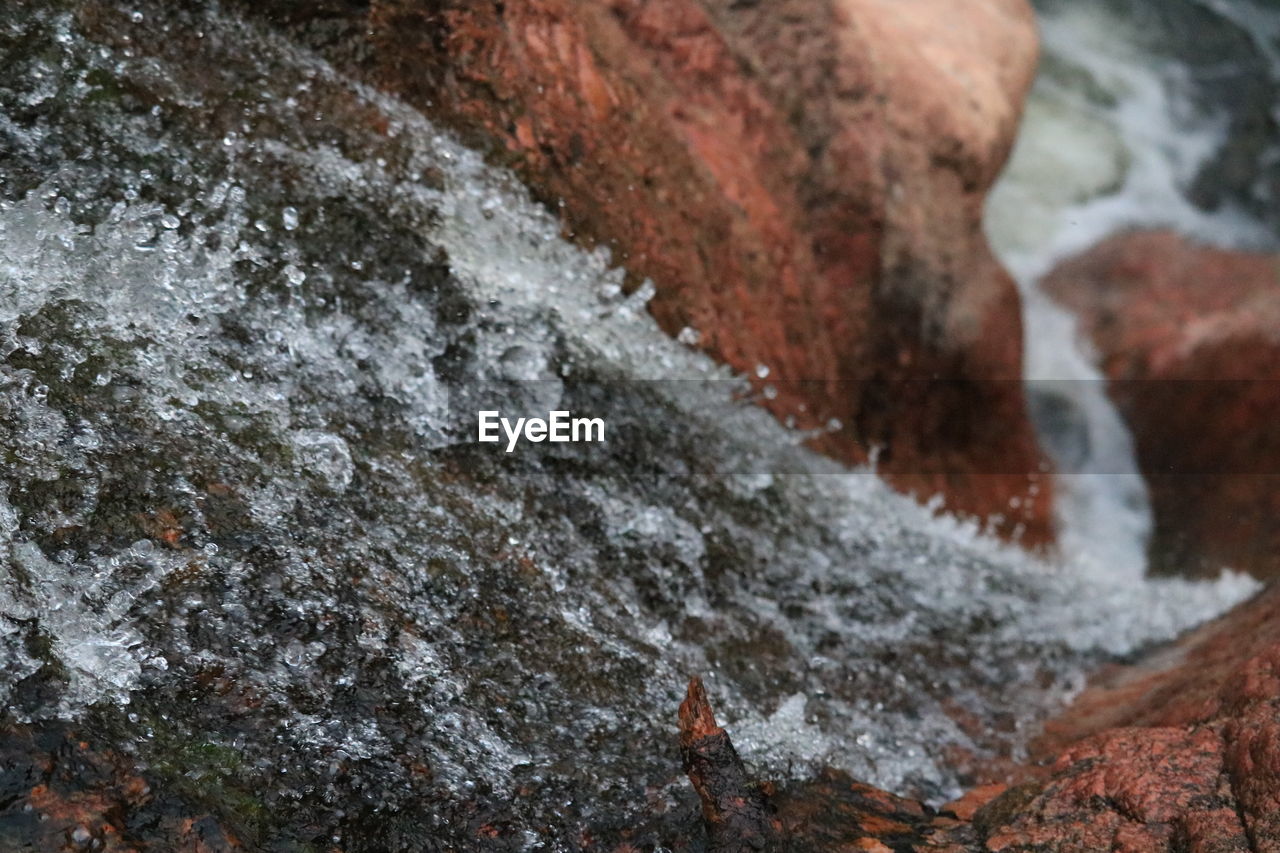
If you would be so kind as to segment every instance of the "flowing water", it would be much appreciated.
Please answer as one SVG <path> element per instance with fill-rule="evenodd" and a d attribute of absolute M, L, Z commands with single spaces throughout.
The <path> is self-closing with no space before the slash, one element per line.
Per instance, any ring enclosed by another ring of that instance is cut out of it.
<path fill-rule="evenodd" d="M 801 448 L 797 437 L 739 398 L 744 386 L 696 352 L 663 336 L 643 309 L 648 287 L 626 297 L 607 255 L 573 248 L 519 185 L 404 106 L 346 78 L 317 57 L 218 8 L 159 3 L 46 2 L 0 7 L 0 660 L 9 720 L 69 719 L 136 762 L 158 786 L 182 784 L 259 849 L 378 851 L 478 846 L 477 825 L 500 826 L 496 847 L 558 849 L 656 819 L 656 841 L 696 814 L 674 750 L 674 712 L 688 675 L 702 672 L 743 755 L 765 777 L 803 776 L 822 762 L 894 790 L 942 801 L 960 789 L 956 752 L 1017 754 L 1037 724 L 1100 661 L 1169 637 L 1249 594 L 1252 583 L 1229 575 L 1214 585 L 1148 580 L 1088 558 L 1045 564 L 891 492 L 868 472 L 849 473 Z M 607 420 L 609 441 L 508 454 L 473 441 L 475 410 L 537 407 L 590 412 Z"/>
<path fill-rule="evenodd" d="M 1147 570 L 1146 545 L 1152 525 L 1145 487 L 1136 467 L 1131 438 L 1109 399 L 1091 346 L 1077 337 L 1074 318 L 1041 293 L 1036 282 L 1060 260 L 1087 249 L 1111 234 L 1131 228 L 1170 228 L 1205 243 L 1251 249 L 1280 247 L 1280 110 L 1280 5 L 1259 0 L 1173 0 L 1156 4 L 1107 0 L 1037 0 L 1043 45 L 1042 70 L 1030 96 L 1020 136 L 1008 167 L 988 201 L 987 229 L 995 248 L 1018 280 L 1023 296 L 1028 394 L 1045 444 L 1056 464 L 1062 547 L 1073 559 L 1139 576 Z"/>

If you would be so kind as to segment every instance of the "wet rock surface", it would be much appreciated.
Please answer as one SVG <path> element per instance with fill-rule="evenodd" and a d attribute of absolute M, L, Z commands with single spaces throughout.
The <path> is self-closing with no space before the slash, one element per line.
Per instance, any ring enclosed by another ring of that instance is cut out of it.
<path fill-rule="evenodd" d="M 1048 727 L 1035 752 L 1048 754 L 1074 742 L 1055 766 L 1056 773 L 1069 766 L 1067 783 L 1048 787 L 1041 796 L 1039 823 L 1049 826 L 1052 808 L 1073 802 L 1090 807 L 1119 840 L 1128 835 L 1142 840 L 1142 849 L 1274 850 L 1280 842 L 1280 829 L 1275 804 L 1280 794 L 1280 732 L 1276 731 L 1280 701 L 1280 591 L 1273 589 L 1136 665 L 1110 668 L 1065 713 Z"/>
<path fill-rule="evenodd" d="M 965 850 L 974 848 L 976 840 L 969 824 L 950 813 L 944 815 L 917 802 L 901 798 L 856 781 L 837 771 L 825 770 L 813 780 L 779 789 L 773 785 L 752 780 L 723 728 L 717 725 L 704 685 L 695 676 L 679 709 L 681 750 L 684 768 L 702 804 L 708 853 L 743 853 L 762 850 L 778 851 L 899 850 Z"/>
<path fill-rule="evenodd" d="M 840 425 L 811 444 L 846 461 L 865 462 L 875 450 L 879 469 L 892 483 L 925 499 L 941 493 L 952 510 L 991 519 L 997 529 L 1035 546 L 1052 539 L 1050 493 L 1022 394 L 1019 307 L 1015 285 L 992 256 L 980 227 L 983 199 L 1008 153 L 1035 63 L 1036 41 L 1031 9 L 1021 0 L 986 0 L 964 6 L 793 0 L 787 4 L 678 1 L 640 3 L 583 0 L 489 3 L 387 0 L 337 16 L 345 31 L 288 4 L 246 4 L 245 9 L 285 27 L 332 58 L 411 102 L 518 172 L 576 241 L 609 247 L 629 271 L 628 290 L 648 277 L 657 287 L 649 309 L 669 335 L 683 334 L 717 358 L 772 385 L 767 407 L 806 426 Z"/>
<path fill-rule="evenodd" d="M 210 5 L 21 2 L 0 8 L 0 451 L 5 465 L 0 520 L 1 837 L 15 845 L 315 851 L 698 848 L 699 801 L 683 780 L 671 716 L 689 672 L 704 672 L 745 766 L 783 792 L 829 766 L 829 801 L 863 809 L 872 785 L 938 804 L 958 794 L 971 778 L 963 763 L 1012 756 L 1092 666 L 1191 627 L 1249 592 L 1248 584 L 1191 585 L 1052 568 L 816 455 L 752 403 L 751 384 L 661 333 L 606 254 L 581 252 L 517 184 L 417 114 L 272 31 Z M 601 446 L 547 445 L 512 454 L 474 442 L 477 409 L 563 409 L 605 417 L 611 439 Z M 314 30 L 342 33 L 345 8 L 323 3 Z"/>
<path fill-rule="evenodd" d="M 937 810 L 829 771 L 812 780 L 782 788 L 748 781 L 725 732 L 714 724 L 700 683 L 692 684 L 680 717 L 688 772 L 702 800 L 709 851 L 765 850 L 794 851 L 1040 851 L 1126 850 L 1135 853 L 1172 853 L 1176 851 L 1269 851 L 1280 845 L 1280 823 L 1275 806 L 1280 788 L 1280 591 L 1274 589 L 1141 663 L 1109 670 L 1064 715 L 1050 722 L 1034 753 L 1038 761 L 1008 775 L 1015 782 L 978 787 L 963 799 Z"/>
<path fill-rule="evenodd" d="M 0 735 L 0 847 L 12 853 L 50 853 L 54 851 L 125 853 L 157 849 L 203 853 L 231 853 L 244 850 L 235 833 L 208 812 L 210 807 L 227 818 L 227 800 L 208 801 L 217 782 L 202 775 L 204 770 L 218 762 L 202 755 L 195 764 L 203 770 L 197 779 L 140 770 L 135 757 L 104 748 L 96 735 L 59 721 L 5 726 Z M 234 816 L 245 821 L 264 820 L 265 814 L 250 812 Z M 199 751 L 197 744 L 177 747 Z M 233 766 L 223 766 L 224 772 L 233 772 Z"/>
<path fill-rule="evenodd" d="M 6 467 L 0 506 L 0 649 L 6 732 L 65 720 L 122 778 L 144 778 L 156 799 L 129 800 L 127 783 L 83 781 L 78 796 L 103 798 L 121 838 L 142 838 L 126 811 L 171 801 L 174 818 L 211 821 L 249 850 L 406 851 L 676 845 L 698 821 L 668 720 L 689 672 L 706 672 L 743 757 L 760 775 L 805 777 L 824 764 L 885 788 L 938 802 L 966 783 L 953 757 L 1010 755 L 1094 663 L 1177 632 L 1234 601 L 1248 586 L 1147 585 L 1135 578 L 1057 572 L 800 447 L 807 435 L 785 430 L 753 403 L 750 384 L 661 333 L 606 255 L 575 249 L 515 182 L 421 117 L 268 29 L 211 8 L 142 3 L 21 3 L 0 9 L 0 345 L 0 447 Z M 474 442 L 477 409 L 524 411 L 562 407 L 606 418 L 610 439 L 602 445 L 546 445 L 511 454 Z M 4 833 L 31 830 L 21 806 L 4 814 Z"/>
<path fill-rule="evenodd" d="M 1270 578 L 1280 573 L 1275 523 L 1280 477 L 1280 447 L 1274 426 L 1280 416 L 1277 382 L 1280 378 L 1280 304 L 1276 255 L 1213 249 L 1168 231 L 1120 235 L 1061 265 L 1043 283 L 1046 291 L 1078 315 L 1081 331 L 1099 350 L 1103 370 L 1111 381 L 1108 390 L 1132 429 L 1139 463 L 1149 485 L 1155 520 L 1152 549 L 1154 571 L 1198 574 L 1214 576 L 1226 566 Z"/>

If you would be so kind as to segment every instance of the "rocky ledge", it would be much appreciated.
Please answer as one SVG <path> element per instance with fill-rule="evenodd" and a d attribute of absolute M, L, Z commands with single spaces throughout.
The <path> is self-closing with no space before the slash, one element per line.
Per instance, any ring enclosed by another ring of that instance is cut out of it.
<path fill-rule="evenodd" d="M 1109 669 L 1060 717 L 1049 724 L 1025 767 L 997 772 L 1003 781 L 976 788 L 961 800 L 939 810 L 872 788 L 835 772 L 781 790 L 749 783 L 724 730 L 717 726 L 700 682 L 693 681 L 680 715 L 684 764 L 701 799 L 711 850 L 862 851 L 921 851 L 1050 853 L 1109 850 L 1144 853 L 1280 851 L 1280 589 L 1273 588 L 1235 611 L 1138 663 Z"/>

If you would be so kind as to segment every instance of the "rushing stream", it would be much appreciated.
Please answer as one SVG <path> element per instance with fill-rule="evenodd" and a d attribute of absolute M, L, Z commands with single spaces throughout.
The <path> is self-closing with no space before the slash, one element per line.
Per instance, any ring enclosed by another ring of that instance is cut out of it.
<path fill-rule="evenodd" d="M 1250 593 L 1250 581 L 1151 582 L 1092 558 L 1043 563 L 801 449 L 800 439 L 739 398 L 745 386 L 697 353 L 661 334 L 605 255 L 575 249 L 518 185 L 402 105 L 343 77 L 315 56 L 225 12 L 169 3 L 50 2 L 0 6 L 0 661 L 0 690 L 12 720 L 71 720 L 232 821 L 256 849 L 381 851 L 475 844 L 477 822 L 504 826 L 515 847 L 563 848 L 589 827 L 596 838 L 651 820 L 679 822 L 694 814 L 674 746 L 674 711 L 688 675 L 702 672 L 742 753 L 764 775 L 786 778 L 827 762 L 878 785 L 940 801 L 960 790 L 956 752 L 1016 754 L 1035 726 L 1101 660 L 1174 635 Z M 512 410 L 562 407 L 606 418 L 610 441 L 508 454 L 472 439 L 480 405 Z"/>
<path fill-rule="evenodd" d="M 1059 261 L 1127 228 L 1170 228 L 1206 243 L 1242 248 L 1280 248 L 1280 64 L 1280 5 L 1264 0 L 1163 0 L 1159 4 L 1116 0 L 1037 0 L 1043 51 L 1040 74 L 1028 102 L 1018 141 L 1006 171 L 988 200 L 987 229 L 994 246 L 1018 280 L 1023 297 L 1028 391 L 1046 447 L 1056 463 L 1062 546 L 1074 559 L 1140 575 L 1146 571 L 1146 544 L 1152 521 L 1129 435 L 1110 401 L 1089 345 L 1077 339 L 1074 319 L 1040 292 L 1036 282 Z"/>

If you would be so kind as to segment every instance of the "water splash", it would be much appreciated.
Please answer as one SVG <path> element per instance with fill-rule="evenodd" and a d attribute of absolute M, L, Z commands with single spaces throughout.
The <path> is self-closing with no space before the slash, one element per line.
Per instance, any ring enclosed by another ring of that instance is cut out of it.
<path fill-rule="evenodd" d="M 14 665 L 0 681 L 15 714 L 93 719 L 158 774 L 218 779 L 222 807 L 248 800 L 272 814 L 271 832 L 316 826 L 365 850 L 396 849 L 405 832 L 468 844 L 477 814 L 510 828 L 531 847 L 690 806 L 672 750 L 672 716 L 688 673 L 703 672 L 748 761 L 775 778 L 830 762 L 876 784 L 941 800 L 959 790 L 953 751 L 1012 752 L 1097 661 L 1163 639 L 1236 601 L 1253 587 L 1234 578 L 1206 586 L 1046 565 L 807 451 L 764 412 L 735 398 L 744 381 L 661 333 L 643 308 L 652 286 L 627 296 L 607 253 L 578 250 L 517 183 L 403 105 L 352 81 L 309 52 L 218 11 L 138 3 L 139 19 L 107 6 L 1 10 L 0 175 L 0 448 L 6 457 L 0 655 Z M 478 400 L 516 409 L 551 402 L 605 416 L 616 441 L 531 454 L 497 454 L 471 440 Z M 192 746 L 233 763 L 233 774 L 190 765 Z M 989 736 L 969 735 L 956 718 L 976 719 Z"/>

